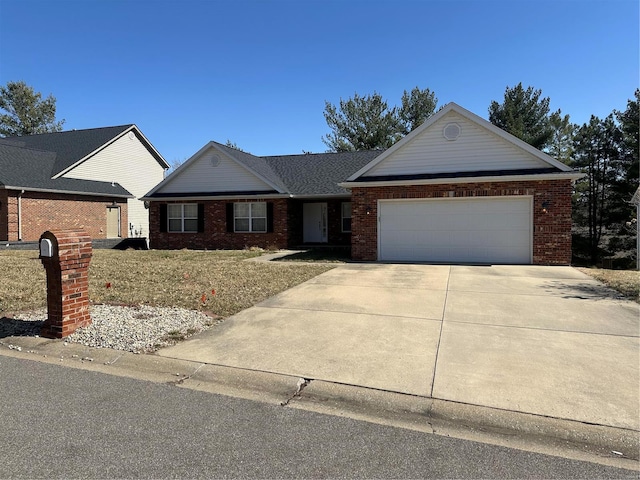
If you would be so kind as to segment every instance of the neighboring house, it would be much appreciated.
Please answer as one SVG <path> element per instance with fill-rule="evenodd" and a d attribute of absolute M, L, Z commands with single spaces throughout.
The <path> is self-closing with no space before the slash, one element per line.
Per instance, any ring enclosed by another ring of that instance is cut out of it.
<path fill-rule="evenodd" d="M 152 248 L 240 248 L 254 246 L 283 248 L 318 244 L 351 245 L 351 258 L 362 261 L 405 261 L 522 264 L 569 264 L 571 259 L 571 183 L 582 175 L 456 104 L 450 103 L 387 151 L 373 151 L 257 157 L 211 141 L 143 198 L 150 202 L 150 239 Z"/>
<path fill-rule="evenodd" d="M 147 236 L 149 232 L 148 211 L 140 197 L 163 179 L 168 164 L 135 125 L 120 126 L 12 137 L 0 138 L 0 241 L 37 241 L 43 232 L 52 228 L 82 228 L 93 238 L 124 238 L 132 236 Z"/>

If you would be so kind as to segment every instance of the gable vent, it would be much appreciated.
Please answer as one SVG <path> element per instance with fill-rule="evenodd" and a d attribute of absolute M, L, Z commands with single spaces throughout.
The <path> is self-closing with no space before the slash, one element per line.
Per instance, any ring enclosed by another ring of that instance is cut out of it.
<path fill-rule="evenodd" d="M 460 136 L 461 132 L 461 127 L 456 123 L 449 123 L 444 126 L 443 133 L 444 138 L 450 141 L 454 141 Z"/>
<path fill-rule="evenodd" d="M 221 160 L 219 155 L 215 154 L 213 154 L 209 156 L 209 161 L 212 167 L 217 167 L 220 163 Z"/>

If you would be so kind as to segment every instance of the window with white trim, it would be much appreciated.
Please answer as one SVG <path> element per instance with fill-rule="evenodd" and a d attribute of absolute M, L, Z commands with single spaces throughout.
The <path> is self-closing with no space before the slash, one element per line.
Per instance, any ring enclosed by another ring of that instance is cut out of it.
<path fill-rule="evenodd" d="M 246 202 L 242 203 L 234 203 L 234 232 L 246 232 L 267 233 L 267 207 L 266 202 Z"/>
<path fill-rule="evenodd" d="M 167 207 L 167 221 L 168 232 L 198 232 L 198 204 L 169 204 Z"/>
<path fill-rule="evenodd" d="M 341 205 L 341 218 L 342 232 L 347 233 L 351 232 L 352 202 L 343 202 Z"/>

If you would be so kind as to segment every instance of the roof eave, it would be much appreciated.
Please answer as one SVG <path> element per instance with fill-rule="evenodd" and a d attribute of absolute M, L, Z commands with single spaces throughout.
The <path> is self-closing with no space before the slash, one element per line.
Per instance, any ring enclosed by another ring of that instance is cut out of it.
<path fill-rule="evenodd" d="M 347 181 L 353 181 L 360 177 L 394 153 L 405 145 L 409 143 L 422 132 L 427 129 L 441 118 L 450 112 L 454 111 L 481 127 L 486 129 L 504 140 L 526 151 L 540 160 L 565 172 L 570 172 L 571 168 L 509 133 L 494 125 L 487 120 L 460 106 L 453 102 L 450 102 L 439 111 L 433 115 L 423 124 L 414 130 L 380 155 L 349 177 Z"/>
<path fill-rule="evenodd" d="M 475 177 L 451 177 L 432 179 L 396 180 L 360 181 L 344 182 L 337 184 L 343 188 L 351 189 L 355 187 L 397 186 L 418 185 L 431 185 L 461 183 L 495 182 L 524 181 L 559 180 L 570 180 L 575 181 L 585 176 L 585 173 L 573 172 L 559 172 L 557 173 L 522 175 L 481 176 Z"/>
<path fill-rule="evenodd" d="M 25 186 L 12 186 L 2 185 L 0 188 L 8 190 L 25 191 L 45 193 L 70 194 L 76 195 L 95 196 L 106 197 L 129 198 L 135 198 L 135 195 L 130 194 L 103 193 L 69 190 L 53 189 L 41 188 L 37 188 Z"/>
<path fill-rule="evenodd" d="M 210 195 L 180 196 L 150 196 L 140 197 L 140 200 L 149 202 L 158 201 L 189 201 L 200 200 L 204 201 L 211 200 L 229 200 L 252 199 L 283 199 L 290 198 L 290 195 L 277 193 L 275 194 L 270 194 L 238 195 Z"/>

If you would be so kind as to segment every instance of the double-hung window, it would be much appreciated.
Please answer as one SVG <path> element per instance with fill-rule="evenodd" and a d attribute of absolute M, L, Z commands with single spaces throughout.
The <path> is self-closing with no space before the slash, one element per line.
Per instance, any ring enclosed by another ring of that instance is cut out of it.
<path fill-rule="evenodd" d="M 167 207 L 168 232 L 198 232 L 198 204 L 169 204 Z"/>
<path fill-rule="evenodd" d="M 351 212 L 352 206 L 351 202 L 343 202 L 341 205 L 341 212 L 342 232 L 346 233 L 351 232 L 351 219 L 352 215 Z"/>
<path fill-rule="evenodd" d="M 252 232 L 263 233 L 267 232 L 267 209 L 266 202 L 244 202 L 242 203 L 234 203 L 234 232 Z"/>

